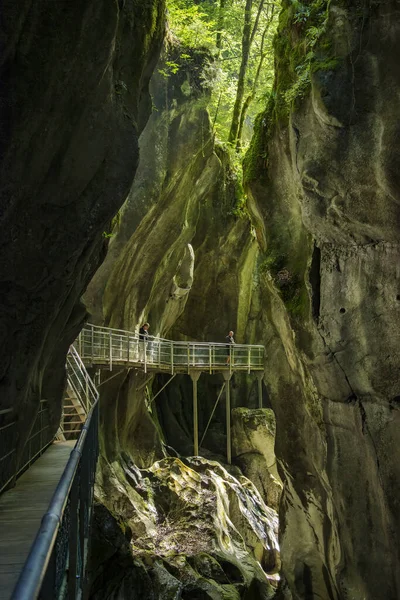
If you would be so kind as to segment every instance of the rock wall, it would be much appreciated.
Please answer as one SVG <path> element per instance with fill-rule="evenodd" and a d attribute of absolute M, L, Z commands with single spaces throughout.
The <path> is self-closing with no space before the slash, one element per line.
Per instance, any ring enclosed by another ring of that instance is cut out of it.
<path fill-rule="evenodd" d="M 243 341 L 249 340 L 254 330 L 258 307 L 251 283 L 258 252 L 256 240 L 251 233 L 249 219 L 241 217 L 238 205 L 237 181 L 230 167 L 228 154 L 224 148 L 215 144 L 207 110 L 208 92 L 201 74 L 210 57 L 202 52 L 171 46 L 150 83 L 155 109 L 140 140 L 141 161 L 131 194 L 121 211 L 119 223 L 111 239 L 109 254 L 88 288 L 85 300 L 96 321 L 113 327 L 135 330 L 143 320 L 149 321 L 151 335 L 171 336 L 175 339 L 224 341 L 227 331 L 233 327 Z M 151 456 L 142 450 L 141 420 L 148 422 L 149 414 L 144 403 L 144 379 L 132 371 L 119 376 L 102 387 L 105 444 L 110 460 L 120 451 L 129 452 L 139 466 L 149 466 L 160 454 L 159 442 L 154 444 L 155 452 Z M 191 381 L 188 376 L 178 376 L 176 383 L 157 399 L 158 415 L 166 441 L 185 455 L 192 454 L 192 438 Z M 214 391 L 222 386 L 222 379 L 200 377 L 200 429 L 205 425 L 215 400 Z M 181 64 L 178 73 L 164 78 L 165 61 Z M 219 453 L 223 455 L 226 444 L 222 442 Z M 155 429 L 152 440 L 159 438 L 159 432 Z M 106 439 L 118 440 L 108 447 Z M 180 54 L 190 57 L 181 63 Z M 112 436 L 108 429 L 117 426 Z M 160 377 L 158 388 L 166 381 Z"/>
<path fill-rule="evenodd" d="M 51 421 L 48 432 L 50 441 L 58 427 L 66 351 L 82 324 L 85 309 L 79 306 L 80 296 L 104 256 L 103 232 L 129 191 L 138 161 L 138 136 L 148 117 L 151 105 L 147 86 L 164 38 L 164 0 L 137 1 L 84 0 L 80 2 L 6 1 L 2 5 L 1 31 L 2 49 L 0 72 L 1 137 L 0 182 L 1 259 L 0 264 L 0 409 L 13 408 L 13 412 L 2 419 L 17 420 L 17 428 L 7 443 L 7 449 L 17 445 L 19 458 L 41 398 L 50 399 Z"/>
<path fill-rule="evenodd" d="M 259 330 L 268 348 L 266 381 L 277 422 L 276 451 L 284 484 L 281 518 L 283 568 L 294 598 L 386 599 L 400 596 L 399 561 L 399 439 L 398 435 L 400 378 L 398 370 L 399 354 L 400 277 L 399 264 L 400 189 L 398 180 L 400 150 L 398 133 L 400 74 L 396 60 L 400 43 L 400 27 L 394 2 L 380 1 L 371 5 L 315 2 L 302 5 L 284 3 L 276 44 L 276 88 L 265 113 L 260 116 L 255 138 L 245 161 L 249 204 L 263 255 L 263 322 Z"/>
<path fill-rule="evenodd" d="M 172 599 L 237 600 L 271 600 L 275 595 L 276 572 L 280 566 L 277 534 L 278 522 L 277 513 L 266 506 L 255 487 L 243 476 L 233 477 L 218 463 L 198 457 L 190 459 L 167 458 L 156 462 L 148 469 L 139 470 L 130 460 L 123 459 L 111 465 L 103 462 L 97 482 L 96 493 L 104 505 L 96 506 L 91 558 L 92 585 L 90 599 L 114 598 Z"/>
<path fill-rule="evenodd" d="M 263 498 L 269 483 L 267 475 L 257 488 L 234 466 L 229 475 L 218 462 L 180 457 L 193 454 L 192 385 L 189 376 L 180 376 L 151 404 L 151 397 L 169 378 L 124 369 L 118 373 L 103 373 L 101 389 L 101 458 L 97 480 L 97 497 L 104 505 L 98 509 L 96 532 L 92 550 L 92 598 L 128 596 L 134 588 L 145 598 L 273 598 L 280 566 L 277 536 L 277 512 L 265 506 Z M 231 326 L 248 342 L 254 332 L 259 302 L 252 280 L 259 250 L 247 217 L 239 213 L 236 177 L 230 168 L 228 151 L 215 143 L 207 110 L 208 92 L 203 86 L 202 70 L 210 57 L 205 53 L 171 46 L 163 58 L 150 84 L 155 109 L 140 139 L 141 160 L 131 193 L 122 209 L 110 241 L 110 252 L 86 291 L 85 300 L 96 322 L 134 331 L 143 320 L 151 322 L 150 334 L 182 339 L 223 341 Z M 222 383 L 222 376 L 201 376 L 199 384 L 200 431 L 205 426 Z M 226 443 L 223 400 L 216 426 L 201 453 L 220 457 L 224 464 Z M 172 61 L 180 64 L 178 72 L 165 78 L 165 65 Z M 245 473 L 256 465 L 251 459 L 243 462 Z M 236 381 L 236 396 L 247 389 Z M 274 540 L 268 538 L 268 529 L 272 527 Z M 261 464 L 266 466 L 266 459 L 260 454 Z M 181 64 L 180 55 L 190 56 Z M 110 549 L 110 530 L 114 540 Z"/>

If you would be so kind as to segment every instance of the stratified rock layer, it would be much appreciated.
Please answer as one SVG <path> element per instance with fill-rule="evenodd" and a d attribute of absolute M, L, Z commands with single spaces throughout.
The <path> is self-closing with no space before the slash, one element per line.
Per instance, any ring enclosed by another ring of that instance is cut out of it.
<path fill-rule="evenodd" d="M 399 551 L 400 441 L 397 433 L 399 421 L 400 285 L 398 234 L 400 229 L 399 132 L 400 107 L 395 99 L 400 87 L 397 58 L 400 48 L 400 26 L 395 2 L 383 1 L 369 5 L 309 2 L 300 17 L 299 7 L 285 3 L 276 44 L 278 70 L 274 97 L 259 120 L 255 138 L 246 162 L 250 209 L 264 255 L 263 304 L 265 319 L 260 330 L 268 349 L 266 380 L 277 422 L 276 450 L 285 487 L 281 508 L 283 568 L 295 598 L 313 598 L 381 600 L 400 597 Z M 310 84 L 306 84 L 308 60 Z"/>
<path fill-rule="evenodd" d="M 76 304 L 103 256 L 103 232 L 129 191 L 138 161 L 138 137 L 151 109 L 147 87 L 163 38 L 165 5 L 163 0 L 137 1 L 83 0 L 77 3 L 22 0 L 16 3 L 6 0 L 2 5 L 1 27 L 2 51 L 0 70 L 1 143 L 0 190 L 1 255 L 0 264 L 0 408 L 14 408 L 9 420 L 18 419 L 18 429 L 9 441 L 10 448 L 17 443 L 20 455 L 41 398 L 50 399 L 51 421 L 47 436 L 50 441 L 57 427 L 64 379 L 65 352 L 79 330 L 85 312 Z"/>

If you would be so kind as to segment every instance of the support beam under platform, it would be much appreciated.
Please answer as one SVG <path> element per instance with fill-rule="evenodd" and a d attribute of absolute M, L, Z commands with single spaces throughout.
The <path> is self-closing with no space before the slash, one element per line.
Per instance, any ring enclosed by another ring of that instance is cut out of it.
<path fill-rule="evenodd" d="M 198 425 L 198 408 L 197 387 L 197 383 L 201 373 L 200 371 L 190 370 L 189 374 L 192 380 L 193 388 L 193 428 L 194 450 L 194 455 L 197 456 L 199 455 L 199 448 Z"/>
<path fill-rule="evenodd" d="M 225 381 L 226 401 L 226 424 L 227 446 L 227 463 L 231 465 L 231 457 L 232 453 L 231 442 L 231 413 L 230 390 L 230 380 L 232 376 L 232 373 L 228 371 L 223 371 L 223 376 Z"/>

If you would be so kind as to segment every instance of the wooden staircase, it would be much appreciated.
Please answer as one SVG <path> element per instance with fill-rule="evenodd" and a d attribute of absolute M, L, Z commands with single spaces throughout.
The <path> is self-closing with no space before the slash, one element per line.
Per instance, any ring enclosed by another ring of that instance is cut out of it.
<path fill-rule="evenodd" d="M 70 384 L 68 384 L 63 402 L 63 411 L 62 418 L 59 430 L 57 434 L 57 439 L 61 441 L 73 440 L 78 439 L 79 435 L 86 420 L 86 413 Z"/>

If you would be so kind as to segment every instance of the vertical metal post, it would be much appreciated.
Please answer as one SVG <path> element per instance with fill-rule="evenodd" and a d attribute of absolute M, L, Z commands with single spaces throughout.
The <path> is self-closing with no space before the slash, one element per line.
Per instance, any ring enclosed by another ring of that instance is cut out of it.
<path fill-rule="evenodd" d="M 85 377 L 85 397 L 86 411 L 87 415 L 90 409 L 89 396 L 89 387 L 88 376 L 86 372 Z"/>
<path fill-rule="evenodd" d="M 147 373 L 147 341 L 144 340 L 142 343 L 143 343 L 144 359 L 144 372 Z"/>
<path fill-rule="evenodd" d="M 200 371 L 190 371 L 190 375 L 192 380 L 193 388 L 193 427 L 194 449 L 194 455 L 197 456 L 199 455 L 198 424 L 198 408 L 197 387 L 197 383 L 201 373 Z"/>
<path fill-rule="evenodd" d="M 226 403 L 226 424 L 227 446 L 227 463 L 231 465 L 231 414 L 230 391 L 230 385 L 231 373 L 223 370 L 223 374 L 225 381 Z"/>
<path fill-rule="evenodd" d="M 109 370 L 112 371 L 112 333 L 110 330 L 109 335 Z"/>
<path fill-rule="evenodd" d="M 256 374 L 258 381 L 258 400 L 259 408 L 263 408 L 262 386 L 264 372 L 265 371 L 258 371 Z"/>
<path fill-rule="evenodd" d="M 210 344 L 209 349 L 209 373 L 212 374 L 212 347 Z"/>
<path fill-rule="evenodd" d="M 249 346 L 248 351 L 248 374 L 250 374 L 251 360 L 251 349 Z"/>
<path fill-rule="evenodd" d="M 92 324 L 91 329 L 91 349 L 92 361 L 92 365 L 94 362 L 94 327 Z M 82 357 L 82 354 L 81 355 Z"/>
<path fill-rule="evenodd" d="M 187 361 L 188 373 L 190 372 L 190 368 L 189 370 L 190 364 L 190 351 L 189 342 L 187 345 Z"/>
<path fill-rule="evenodd" d="M 39 410 L 40 412 L 40 450 L 42 450 L 43 446 L 42 440 L 43 424 L 43 414 L 42 407 L 42 403 L 41 401 Z"/>
<path fill-rule="evenodd" d="M 127 363 L 129 363 L 130 359 L 130 337 L 128 333 L 127 340 Z"/>
<path fill-rule="evenodd" d="M 71 517 L 69 536 L 69 549 L 68 572 L 68 594 L 67 596 L 68 600 L 75 600 L 78 596 L 77 592 L 78 550 L 78 545 L 79 541 L 78 534 L 78 520 L 79 498 L 79 475 L 77 474 L 72 485 L 70 500 L 70 519 Z"/>
<path fill-rule="evenodd" d="M 171 343 L 171 374 L 175 373 L 174 372 L 174 346 L 172 341 Z"/>

